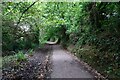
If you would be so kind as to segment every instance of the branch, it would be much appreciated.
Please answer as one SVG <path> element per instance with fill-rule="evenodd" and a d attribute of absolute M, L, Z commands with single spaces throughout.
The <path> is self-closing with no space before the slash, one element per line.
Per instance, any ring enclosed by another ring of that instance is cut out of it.
<path fill-rule="evenodd" d="M 16 3 L 16 4 L 10 11 L 3 15 L 5 16 L 9 14 L 10 12 L 11 14 L 11 11 L 15 9 L 18 5 L 18 3 Z"/>
<path fill-rule="evenodd" d="M 22 18 L 24 13 L 30 9 L 28 8 L 30 8 L 38 1 L 38 0 L 33 3 L 23 11 L 17 23 L 17 27 L 20 22 L 21 18 Z"/>

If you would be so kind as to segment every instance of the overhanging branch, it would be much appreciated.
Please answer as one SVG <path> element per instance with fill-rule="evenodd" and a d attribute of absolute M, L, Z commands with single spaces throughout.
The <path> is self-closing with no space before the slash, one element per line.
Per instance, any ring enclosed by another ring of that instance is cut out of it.
<path fill-rule="evenodd" d="M 18 3 L 16 3 L 16 4 L 10 11 L 3 15 L 5 16 L 12 12 L 18 5 Z"/>
<path fill-rule="evenodd" d="M 24 13 L 30 9 L 38 0 L 34 2 L 23 11 L 17 23 L 17 27 L 20 22 L 21 18 L 22 18 Z"/>

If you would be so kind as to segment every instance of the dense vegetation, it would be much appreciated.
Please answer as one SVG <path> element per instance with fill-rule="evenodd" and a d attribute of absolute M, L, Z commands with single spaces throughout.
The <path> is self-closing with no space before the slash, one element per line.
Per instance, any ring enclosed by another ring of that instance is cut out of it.
<path fill-rule="evenodd" d="M 2 43 L 4 44 L 2 45 L 3 51 L 3 55 L 8 55 L 11 51 L 15 51 L 16 52 L 20 50 L 32 48 L 35 48 L 36 46 L 40 46 L 45 43 L 45 42 L 51 38 L 58 37 L 60 42 L 64 47 L 73 46 L 71 51 L 77 56 L 81 58 L 99 71 L 103 74 L 108 77 L 119 77 L 120 75 L 120 22 L 120 3 L 111 3 L 107 2 L 105 3 L 101 2 L 83 3 L 73 3 L 61 2 L 63 3 L 58 2 L 54 3 L 50 2 L 51 3 L 30 2 L 26 2 L 22 3 L 22 2 L 17 3 L 9 2 L 5 2 L 7 3 L 2 3 L 3 13 L 2 33 L 3 37 Z"/>

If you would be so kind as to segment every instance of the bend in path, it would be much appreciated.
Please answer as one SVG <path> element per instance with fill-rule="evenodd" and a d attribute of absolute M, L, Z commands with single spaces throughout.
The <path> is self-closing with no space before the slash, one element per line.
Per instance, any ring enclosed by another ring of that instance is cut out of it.
<path fill-rule="evenodd" d="M 53 70 L 51 74 L 51 78 L 93 78 L 95 77 L 91 74 L 86 70 L 85 70 L 83 66 L 79 64 L 80 63 L 76 61 L 73 57 L 60 47 L 60 45 L 53 45 L 53 53 L 51 57 L 52 66 L 52 70 Z"/>

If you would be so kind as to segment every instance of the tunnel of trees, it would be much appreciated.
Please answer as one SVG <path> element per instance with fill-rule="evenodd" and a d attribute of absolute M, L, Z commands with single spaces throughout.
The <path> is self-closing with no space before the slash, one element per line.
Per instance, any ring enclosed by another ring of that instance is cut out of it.
<path fill-rule="evenodd" d="M 70 3 L 66 2 L 53 2 L 45 3 L 39 2 L 35 1 L 37 2 L 21 2 L 17 3 L 11 2 L 3 2 L 2 5 L 2 55 L 4 56 L 11 55 L 21 50 L 32 49 L 33 49 L 40 46 L 45 44 L 48 39 L 55 37 L 59 38 L 59 44 L 60 44 L 67 48 L 79 58 L 83 59 L 84 61 L 88 63 L 99 71 L 107 76 L 112 76 L 119 77 L 120 75 L 120 4 L 119 2 L 115 3 L 107 2 L 81 2 L 73 3 L 75 2 Z M 71 46 L 73 47 L 69 49 L 70 45 Z"/>

